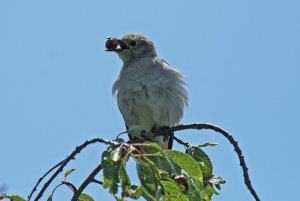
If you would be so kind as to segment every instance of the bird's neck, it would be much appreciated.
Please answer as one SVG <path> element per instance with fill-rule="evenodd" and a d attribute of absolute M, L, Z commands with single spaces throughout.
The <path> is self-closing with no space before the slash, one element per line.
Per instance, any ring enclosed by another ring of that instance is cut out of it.
<path fill-rule="evenodd" d="M 144 68 L 148 66 L 149 65 L 153 64 L 153 60 L 154 60 L 156 56 L 143 56 L 145 57 L 140 57 L 129 60 L 125 62 L 124 61 L 123 67 L 124 69 L 137 68 Z"/>

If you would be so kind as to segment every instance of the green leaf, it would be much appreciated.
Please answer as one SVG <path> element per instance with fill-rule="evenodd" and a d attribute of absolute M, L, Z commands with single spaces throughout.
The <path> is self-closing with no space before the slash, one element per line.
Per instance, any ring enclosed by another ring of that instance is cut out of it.
<path fill-rule="evenodd" d="M 222 178 L 220 177 L 215 177 L 209 180 L 214 186 L 216 188 L 219 190 L 221 190 L 221 185 L 219 184 L 223 184 L 227 182 Z M 214 188 L 214 194 L 219 195 L 220 193 L 216 190 Z"/>
<path fill-rule="evenodd" d="M 189 189 L 187 195 L 189 197 L 189 201 L 197 201 L 201 200 L 200 192 L 199 191 L 193 180 L 190 178 L 188 179 Z"/>
<path fill-rule="evenodd" d="M 163 150 L 160 146 L 155 143 L 151 143 L 149 144 L 143 144 L 139 146 L 136 146 L 141 153 L 146 154 L 152 154 L 151 158 L 155 156 L 155 155 L 160 156 L 158 155 L 162 156 L 161 155 L 160 153 L 164 151 Z"/>
<path fill-rule="evenodd" d="M 147 157 L 149 159 L 161 170 L 166 171 L 167 173 L 176 175 L 180 174 L 180 168 L 175 164 L 173 162 L 167 154 L 166 155 L 166 150 L 163 150 L 160 146 L 155 143 L 151 143 L 153 144 L 149 144 L 146 146 L 141 147 L 141 150 L 146 153 L 149 154 L 155 154 L 155 155 Z"/>
<path fill-rule="evenodd" d="M 52 195 L 50 195 L 47 200 L 48 201 L 52 201 Z"/>
<path fill-rule="evenodd" d="M 120 197 L 114 196 L 116 200 L 117 201 L 126 201 L 124 198 Z"/>
<path fill-rule="evenodd" d="M 66 177 L 72 173 L 72 172 L 76 170 L 74 169 L 68 169 L 65 173 L 64 177 L 65 177 L 66 180 Z"/>
<path fill-rule="evenodd" d="M 212 184 L 223 184 L 227 182 L 223 179 L 224 178 L 219 177 L 215 177 L 209 180 Z"/>
<path fill-rule="evenodd" d="M 165 201 L 171 200 L 174 201 L 189 201 L 189 200 L 188 196 L 183 193 L 184 189 L 179 185 L 173 182 L 169 181 L 161 181 L 162 187 L 163 185 L 163 190 L 168 193 L 165 193 L 163 199 Z"/>
<path fill-rule="evenodd" d="M 204 182 L 204 188 L 201 192 L 201 198 L 205 200 L 206 201 L 210 201 L 213 194 L 219 195 L 219 191 L 215 190 L 214 186 L 218 189 L 220 190 L 220 184 L 226 183 L 225 182 L 225 180 L 220 177 L 213 177 L 213 169 L 212 164 L 210 159 L 203 150 L 199 147 L 192 146 L 188 148 L 187 152 L 196 159 L 199 163 L 203 174 Z"/>
<path fill-rule="evenodd" d="M 131 193 L 130 197 L 134 199 L 136 199 L 140 198 L 143 193 L 143 187 L 142 186 L 138 186 L 135 190 L 134 188 L 134 192 Z"/>
<path fill-rule="evenodd" d="M 27 200 L 17 195 L 4 195 L 4 199 L 5 198 L 11 199 L 11 201 L 25 201 Z"/>
<path fill-rule="evenodd" d="M 150 160 L 145 157 L 138 159 L 136 163 L 138 176 L 140 180 L 142 186 L 144 190 L 145 196 L 148 197 L 153 200 L 156 200 L 155 197 L 156 194 L 159 189 L 158 187 L 160 178 L 160 175 L 158 170 L 154 163 Z"/>
<path fill-rule="evenodd" d="M 187 149 L 187 153 L 193 157 L 200 165 L 202 172 L 205 184 L 209 182 L 206 182 L 213 177 L 213 167 L 210 159 L 202 149 L 198 147 L 194 146 L 191 146 Z"/>
<path fill-rule="evenodd" d="M 114 162 L 116 162 L 120 161 L 122 154 L 122 148 L 121 147 L 117 147 L 117 148 L 111 151 L 111 157 Z"/>
<path fill-rule="evenodd" d="M 111 187 L 113 183 L 113 171 L 108 171 L 114 169 L 110 167 L 114 166 L 113 165 L 113 162 L 110 156 L 110 154 L 107 150 L 102 153 L 102 158 L 101 162 L 103 169 L 104 178 L 103 187 L 106 188 Z"/>
<path fill-rule="evenodd" d="M 213 146 L 211 147 L 216 146 L 219 144 L 217 143 L 205 143 L 197 146 L 201 148 L 202 147 Z"/>
<path fill-rule="evenodd" d="M 112 194 L 116 194 L 118 192 L 119 174 L 119 170 L 121 166 L 121 156 L 118 156 L 122 153 L 120 149 L 113 149 L 112 147 L 108 147 L 107 150 L 102 153 L 102 158 L 101 162 L 103 167 L 103 178 L 104 176 L 103 187 L 105 188 L 109 188 L 109 192 Z"/>
<path fill-rule="evenodd" d="M 213 195 L 215 191 L 212 185 L 213 184 L 209 184 L 205 186 L 205 187 L 201 192 L 201 200 L 206 201 L 211 201 L 212 195 Z"/>
<path fill-rule="evenodd" d="M 203 185 L 203 181 L 201 168 L 200 167 L 196 160 L 191 156 L 185 153 L 173 150 L 169 150 L 165 152 L 169 155 L 174 162 L 175 163 L 180 167 L 185 170 L 185 171 L 195 182 L 199 191 L 200 191 Z"/>
<path fill-rule="evenodd" d="M 81 193 L 78 199 L 78 201 L 94 201 L 94 200 L 90 195 L 83 193 Z"/>
<path fill-rule="evenodd" d="M 156 164 L 151 161 L 148 157 L 143 157 L 143 159 L 142 159 L 145 164 L 147 164 L 147 165 L 150 169 L 151 173 L 155 176 L 155 178 L 159 180 L 161 177 L 159 170 Z"/>
<path fill-rule="evenodd" d="M 131 186 L 130 178 L 129 177 L 127 173 L 125 168 L 125 164 L 122 164 L 119 169 L 119 178 L 121 186 L 122 186 L 123 192 L 130 192 Z"/>

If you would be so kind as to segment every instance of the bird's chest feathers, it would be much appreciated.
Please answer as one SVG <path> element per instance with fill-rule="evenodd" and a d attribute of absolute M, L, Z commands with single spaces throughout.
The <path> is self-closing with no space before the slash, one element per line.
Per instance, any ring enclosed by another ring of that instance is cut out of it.
<path fill-rule="evenodd" d="M 166 102 L 162 99 L 164 96 L 166 87 L 165 83 L 166 80 L 162 78 L 161 70 L 156 66 L 151 65 L 151 63 L 143 63 L 143 65 L 136 63 L 128 67 L 123 68 L 118 81 L 118 86 L 117 99 L 119 107 L 123 114 L 127 114 L 132 117 L 136 115 L 136 113 L 140 115 L 142 114 L 148 117 L 151 117 L 153 113 L 158 113 L 160 109 L 157 107 L 161 107 L 162 102 Z"/>
<path fill-rule="evenodd" d="M 185 93 L 180 85 L 180 74 L 173 70 L 158 59 L 150 59 L 148 60 L 138 61 L 124 66 L 121 71 L 113 87 L 113 92 L 117 93 L 117 98 L 118 106 L 128 126 L 135 125 L 140 125 L 147 130 L 151 130 L 154 125 L 175 125 L 180 119 L 182 115 L 182 111 L 184 104 Z"/>
<path fill-rule="evenodd" d="M 160 73 L 160 69 L 156 68 L 153 64 L 145 62 L 146 63 L 136 62 L 124 68 L 121 73 L 118 85 L 119 85 L 118 90 L 118 94 L 127 93 L 134 93 L 131 95 L 136 95 L 136 93 L 141 93 L 138 95 L 150 95 L 147 93 L 150 93 L 157 88 L 161 87 L 162 83 L 161 75 Z"/>

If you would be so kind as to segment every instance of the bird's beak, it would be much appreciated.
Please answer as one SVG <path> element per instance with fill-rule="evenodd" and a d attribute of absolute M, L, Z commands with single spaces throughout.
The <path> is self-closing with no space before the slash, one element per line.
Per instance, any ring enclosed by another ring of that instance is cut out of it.
<path fill-rule="evenodd" d="M 105 45 L 107 49 L 105 50 L 108 51 L 119 52 L 125 49 L 129 49 L 129 47 L 120 39 L 108 37 Z"/>
<path fill-rule="evenodd" d="M 118 39 L 117 40 L 119 44 L 120 48 L 120 49 L 124 50 L 125 49 L 129 49 L 129 48 L 122 40 Z"/>

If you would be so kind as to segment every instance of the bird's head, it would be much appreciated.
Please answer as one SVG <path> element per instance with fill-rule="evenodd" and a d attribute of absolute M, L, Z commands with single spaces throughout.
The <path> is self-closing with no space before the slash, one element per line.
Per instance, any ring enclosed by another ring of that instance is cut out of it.
<path fill-rule="evenodd" d="M 127 34 L 121 37 L 120 39 L 116 38 L 107 38 L 106 45 L 107 50 L 105 51 L 111 51 L 116 52 L 123 62 L 127 62 L 134 59 L 144 57 L 155 57 L 156 55 L 156 51 L 154 46 L 152 42 L 144 36 L 143 35 L 134 33 L 135 34 Z"/>

